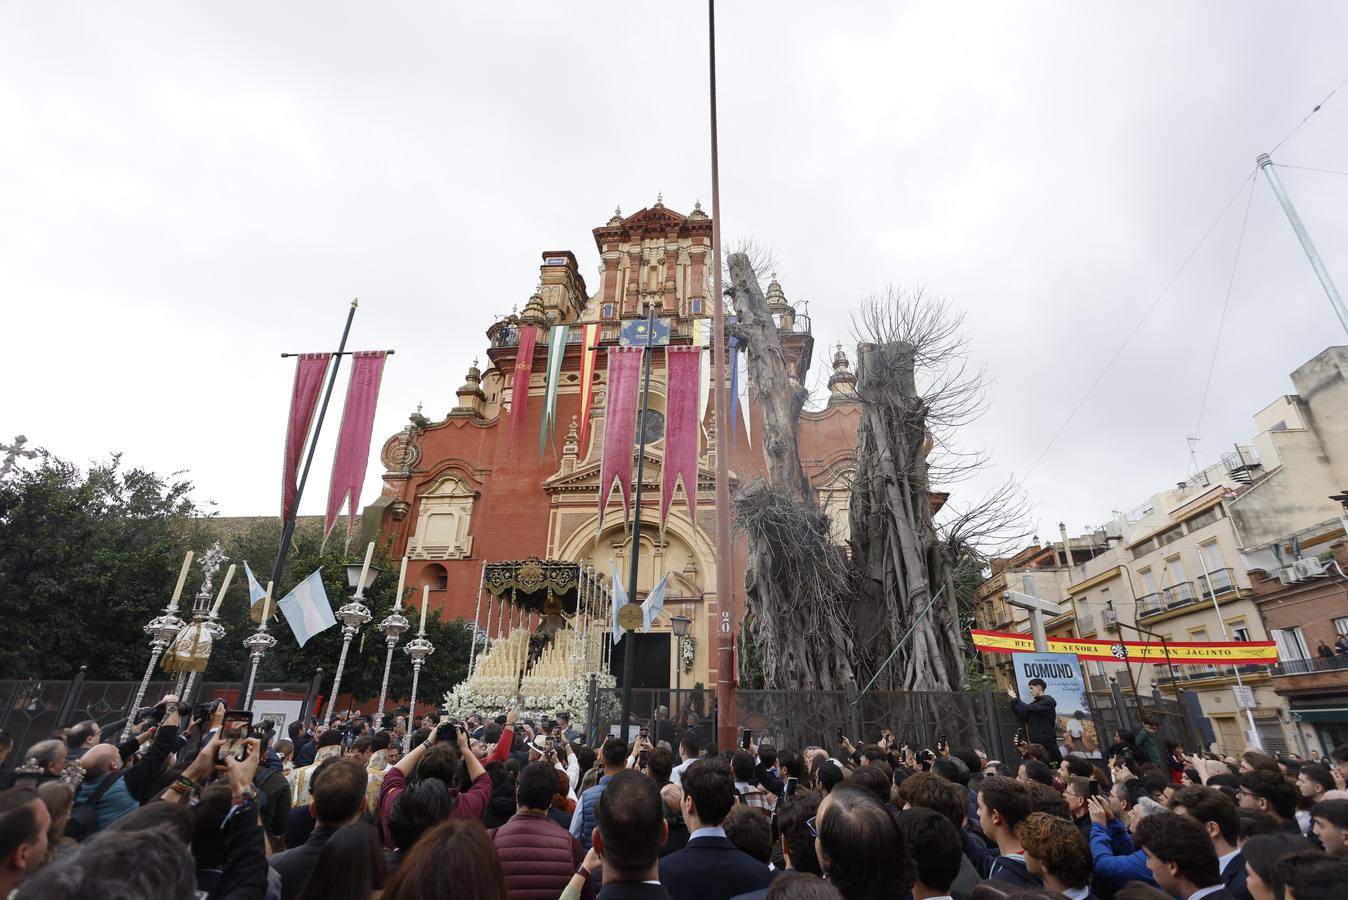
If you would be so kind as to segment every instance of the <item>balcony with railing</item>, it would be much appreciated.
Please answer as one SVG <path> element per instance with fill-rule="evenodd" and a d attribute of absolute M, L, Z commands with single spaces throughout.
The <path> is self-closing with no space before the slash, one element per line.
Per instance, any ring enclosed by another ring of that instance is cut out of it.
<path fill-rule="evenodd" d="M 1329 657 L 1319 656 L 1311 658 L 1283 659 L 1269 669 L 1274 678 L 1274 690 L 1281 694 L 1307 694 L 1340 693 L 1348 690 L 1348 654 L 1338 654 Z"/>
<path fill-rule="evenodd" d="M 1165 607 L 1165 599 L 1163 594 L 1159 592 L 1153 592 L 1140 597 L 1137 602 L 1137 617 L 1142 617 L 1155 614 L 1164 611 Z"/>
<path fill-rule="evenodd" d="M 1240 590 L 1234 579 L 1232 570 L 1227 568 L 1214 571 L 1207 576 L 1199 576 L 1197 583 L 1202 595 L 1202 599 L 1209 600 L 1235 594 Z"/>
<path fill-rule="evenodd" d="M 1154 662 L 1155 673 L 1153 677 L 1157 683 L 1171 684 L 1218 679 L 1234 679 L 1238 668 L 1243 679 L 1266 678 L 1273 667 L 1257 664 L 1236 666 L 1211 664 L 1207 665 L 1174 664 L 1173 668 L 1162 660 Z"/>

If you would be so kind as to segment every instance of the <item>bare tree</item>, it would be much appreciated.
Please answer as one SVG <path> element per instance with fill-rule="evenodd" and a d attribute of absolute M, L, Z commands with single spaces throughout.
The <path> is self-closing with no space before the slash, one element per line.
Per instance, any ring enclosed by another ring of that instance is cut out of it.
<path fill-rule="evenodd" d="M 906 294 L 892 290 L 865 303 L 859 324 L 857 393 L 863 409 L 857 444 L 857 471 L 849 509 L 854 562 L 860 577 L 851 630 L 858 636 L 856 663 L 867 677 L 879 673 L 875 684 L 882 689 L 958 689 L 964 686 L 964 625 L 961 614 L 962 591 L 956 583 L 955 568 L 981 556 L 978 547 L 1001 542 L 1023 525 L 1023 510 L 1015 484 L 1009 482 L 986 498 L 950 515 L 942 527 L 935 522 L 935 501 L 945 501 L 932 486 L 961 480 L 982 466 L 986 455 L 956 451 L 951 437 L 984 411 L 982 372 L 969 364 L 962 316 L 952 313 L 945 301 L 919 291 Z M 896 646 L 900 648 L 892 663 L 884 665 Z"/>
<path fill-rule="evenodd" d="M 778 328 L 762 291 L 753 256 L 739 251 L 728 258 L 737 321 L 731 331 L 746 351 L 748 378 L 759 399 L 764 423 L 760 442 L 768 476 L 745 483 L 734 498 L 735 520 L 746 539 L 748 563 L 745 575 L 750 634 L 757 647 L 769 688 L 842 690 L 851 675 L 852 643 L 846 606 L 849 571 L 846 558 L 830 538 L 830 521 L 818 506 L 802 466 L 797 441 L 797 424 L 808 393 L 789 370 L 781 345 Z"/>

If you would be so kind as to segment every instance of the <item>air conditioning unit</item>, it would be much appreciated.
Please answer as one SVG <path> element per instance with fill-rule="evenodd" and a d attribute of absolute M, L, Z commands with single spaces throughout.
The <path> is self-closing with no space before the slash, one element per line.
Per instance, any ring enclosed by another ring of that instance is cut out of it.
<path fill-rule="evenodd" d="M 1308 576 L 1304 574 L 1303 570 L 1298 569 L 1295 563 L 1281 568 L 1277 572 L 1279 580 L 1284 584 L 1290 585 L 1297 584 L 1307 579 Z"/>
<path fill-rule="evenodd" d="M 1295 561 L 1292 567 L 1299 577 L 1299 580 L 1303 580 L 1317 577 L 1321 577 L 1325 575 L 1325 568 L 1319 560 L 1314 558 L 1304 558 Z"/>
<path fill-rule="evenodd" d="M 1104 612 L 1104 623 L 1106 628 L 1111 629 L 1117 628 L 1118 622 L 1118 616 L 1115 610 L 1107 608 Z"/>

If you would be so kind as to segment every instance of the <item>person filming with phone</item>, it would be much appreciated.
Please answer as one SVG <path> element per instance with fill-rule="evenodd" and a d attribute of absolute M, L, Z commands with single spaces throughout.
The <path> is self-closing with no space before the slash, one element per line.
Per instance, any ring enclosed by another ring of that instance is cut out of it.
<path fill-rule="evenodd" d="M 90 748 L 80 757 L 79 764 L 86 772 L 76 796 L 72 820 L 80 822 L 81 828 L 90 833 L 107 828 L 114 822 L 137 809 L 148 799 L 155 782 L 177 742 L 180 719 L 179 705 L 175 696 L 167 694 L 156 707 L 164 710 L 150 745 L 135 763 L 124 768 L 120 749 L 113 743 L 100 743 Z M 90 809 L 92 814 L 79 812 L 80 808 Z"/>
<path fill-rule="evenodd" d="M 1061 761 L 1056 731 L 1056 699 L 1045 693 L 1047 685 L 1043 679 L 1031 678 L 1027 683 L 1031 696 L 1031 702 L 1027 703 L 1019 699 L 1015 686 L 1008 686 L 1007 693 L 1011 701 L 1012 710 L 1025 727 L 1028 742 L 1042 745 L 1054 764 Z"/>

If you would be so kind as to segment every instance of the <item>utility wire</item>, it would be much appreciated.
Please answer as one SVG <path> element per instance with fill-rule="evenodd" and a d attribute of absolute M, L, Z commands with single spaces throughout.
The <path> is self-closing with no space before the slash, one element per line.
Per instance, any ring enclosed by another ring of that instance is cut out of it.
<path fill-rule="evenodd" d="M 1344 176 L 1348 176 L 1348 171 L 1335 170 L 1278 163 L 1273 163 L 1275 167 L 1308 171 L 1319 173 Z"/>
<path fill-rule="evenodd" d="M 1345 77 L 1316 105 L 1306 115 L 1293 129 L 1268 152 L 1270 156 L 1294 136 L 1301 127 L 1325 105 L 1344 84 L 1348 84 L 1348 77 Z"/>
<path fill-rule="evenodd" d="M 1252 172 L 1249 190 L 1230 273 L 1206 378 L 1202 393 L 1196 422 L 1192 433 L 1195 439 L 1199 436 L 1219 351 L 1244 240 L 1254 193 L 1254 181 Z M 1196 467 L 1193 448 L 1191 443 L 1191 459 Z"/>
<path fill-rule="evenodd" d="M 1203 246 L 1234 203 L 1245 186 L 1255 178 L 1252 171 L 1238 186 L 1219 213 L 1127 335 L 1114 353 L 1043 449 L 1037 456 L 1021 481 L 1027 481 L 1099 385 L 1186 268 L 1194 257 Z"/>

